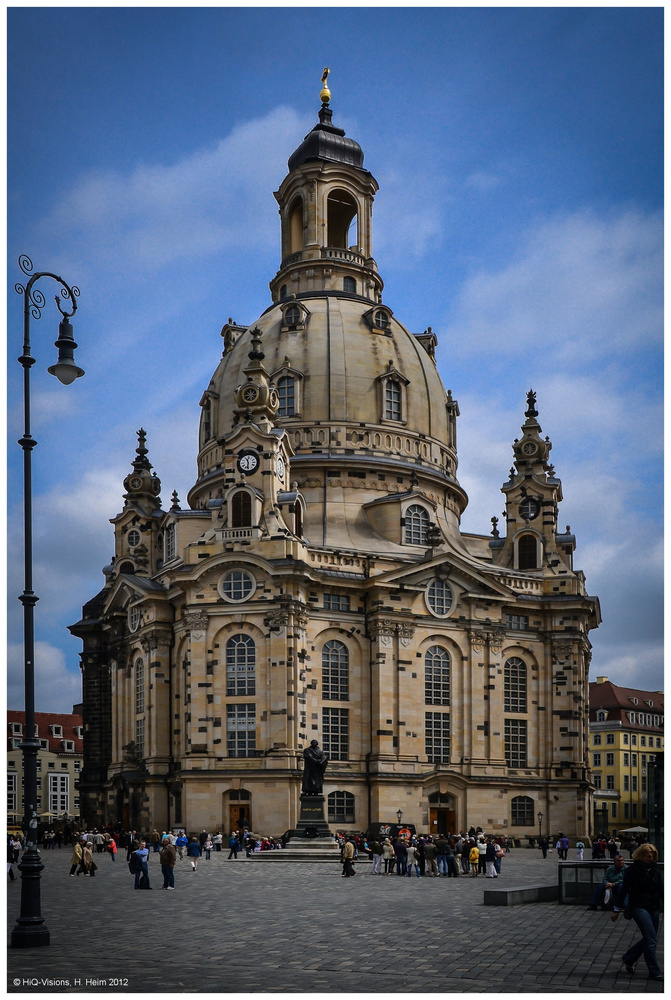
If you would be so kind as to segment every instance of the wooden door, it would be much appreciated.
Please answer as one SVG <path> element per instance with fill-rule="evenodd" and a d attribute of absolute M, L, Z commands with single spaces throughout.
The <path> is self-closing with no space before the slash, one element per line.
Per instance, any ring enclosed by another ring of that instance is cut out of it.
<path fill-rule="evenodd" d="M 229 833 L 237 829 L 242 834 L 246 828 L 251 830 L 251 820 L 249 803 L 240 804 L 238 803 L 231 803 L 229 809 L 230 822 Z"/>

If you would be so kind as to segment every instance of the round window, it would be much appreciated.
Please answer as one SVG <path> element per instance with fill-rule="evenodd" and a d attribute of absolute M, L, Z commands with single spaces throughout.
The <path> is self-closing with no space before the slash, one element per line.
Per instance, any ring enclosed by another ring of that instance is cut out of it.
<path fill-rule="evenodd" d="M 439 617 L 445 617 L 449 615 L 452 609 L 453 595 L 451 587 L 442 580 L 436 579 L 429 584 L 426 593 L 426 599 L 428 607 L 432 614 Z"/>
<path fill-rule="evenodd" d="M 134 547 L 140 544 L 141 536 L 139 531 L 134 529 L 129 531 L 127 540 L 130 547 Z"/>
<path fill-rule="evenodd" d="M 247 600 L 254 594 L 256 587 L 256 582 L 253 576 L 249 573 L 243 570 L 235 570 L 225 574 L 220 580 L 218 586 L 218 591 L 223 599 L 230 602 L 241 602 Z"/>
<path fill-rule="evenodd" d="M 129 609 L 128 616 L 128 627 L 131 632 L 136 632 L 140 624 L 140 609 L 137 607 L 133 607 Z"/>

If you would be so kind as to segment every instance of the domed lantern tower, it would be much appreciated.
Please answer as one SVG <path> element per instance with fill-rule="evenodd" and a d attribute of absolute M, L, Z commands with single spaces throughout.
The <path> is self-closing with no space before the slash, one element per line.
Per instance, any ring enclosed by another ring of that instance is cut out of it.
<path fill-rule="evenodd" d="M 317 738 L 329 757 L 323 788 L 332 830 L 394 824 L 398 812 L 421 832 L 457 832 L 474 822 L 521 837 L 534 833 L 539 810 L 548 828 L 588 836 L 592 795 L 586 748 L 588 632 L 599 623 L 598 600 L 587 595 L 583 574 L 573 568 L 574 536 L 556 529 L 561 486 L 548 462 L 530 394 L 523 440 L 514 444 L 516 468 L 505 486 L 508 531 L 502 539 L 494 522 L 493 537 L 461 533 L 460 520 L 468 500 L 457 479 L 457 403 L 437 374 L 434 331 L 409 332 L 385 301 L 372 244 L 372 205 L 378 186 L 358 144 L 333 123 L 325 70 L 318 122 L 289 159 L 287 175 L 276 193 L 281 223 L 281 258 L 267 310 L 249 325 L 228 321 L 222 328 L 224 352 L 202 397 L 196 479 L 183 509 L 175 493 L 169 510 L 158 509 L 141 432 L 142 496 L 126 492 L 125 511 L 114 520 L 117 557 L 104 569 L 106 583 L 71 631 L 83 639 L 84 715 L 92 735 L 82 778 L 84 818 L 93 825 L 116 820 L 137 828 L 242 829 L 279 832 L 297 827 L 304 750 Z M 148 548 L 141 561 L 127 543 L 142 531 Z"/>

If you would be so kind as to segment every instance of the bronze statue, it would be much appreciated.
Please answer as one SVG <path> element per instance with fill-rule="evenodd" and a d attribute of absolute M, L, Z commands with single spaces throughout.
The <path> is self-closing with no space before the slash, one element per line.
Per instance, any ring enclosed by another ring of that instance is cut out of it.
<path fill-rule="evenodd" d="M 302 784 L 302 794 L 316 795 L 321 793 L 323 784 L 323 778 L 328 762 L 328 755 L 320 748 L 317 740 L 312 740 L 310 746 L 305 749 L 303 753 L 304 759 L 304 768 Z"/>

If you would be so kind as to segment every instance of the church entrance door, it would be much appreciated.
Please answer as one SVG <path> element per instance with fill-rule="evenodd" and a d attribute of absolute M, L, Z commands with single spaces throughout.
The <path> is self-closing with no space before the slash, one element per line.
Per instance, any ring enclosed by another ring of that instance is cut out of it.
<path fill-rule="evenodd" d="M 251 817 L 249 804 L 231 803 L 229 807 L 229 813 L 230 821 L 229 832 L 238 829 L 242 835 L 244 828 L 251 829 Z"/>
<path fill-rule="evenodd" d="M 454 834 L 456 832 L 456 816 L 455 811 L 451 809 L 435 808 L 430 808 L 430 829 L 431 835 L 442 834 Z"/>

